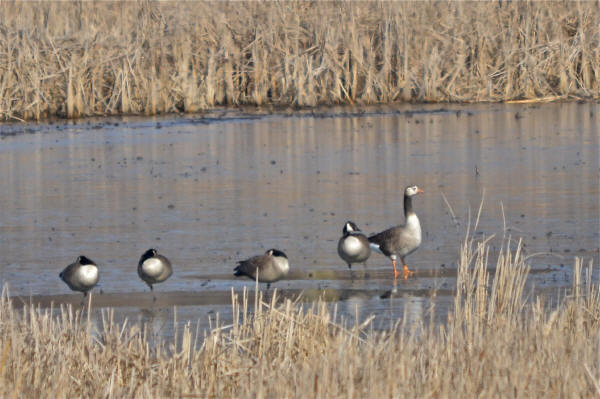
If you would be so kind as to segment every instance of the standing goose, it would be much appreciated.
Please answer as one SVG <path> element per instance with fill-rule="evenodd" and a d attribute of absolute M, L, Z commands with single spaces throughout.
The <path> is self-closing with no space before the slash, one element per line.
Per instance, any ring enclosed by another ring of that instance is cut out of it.
<path fill-rule="evenodd" d="M 99 277 L 98 268 L 95 262 L 82 255 L 77 258 L 75 262 L 67 266 L 58 276 L 68 285 L 71 290 L 83 292 L 84 298 L 90 290 L 97 284 Z"/>
<path fill-rule="evenodd" d="M 237 266 L 234 269 L 234 276 L 246 276 L 254 280 L 256 280 L 258 273 L 258 282 L 267 282 L 267 291 L 270 287 L 270 284 L 283 278 L 289 273 L 289 263 L 286 254 L 279 250 L 275 249 L 269 249 L 265 254 L 255 256 L 243 261 L 239 261 Z"/>
<path fill-rule="evenodd" d="M 343 236 L 339 239 L 338 246 L 338 255 L 347 263 L 349 268 L 351 268 L 351 264 L 363 262 L 366 268 L 366 261 L 369 257 L 371 253 L 370 243 L 366 236 L 362 233 L 356 224 L 351 221 L 347 221 L 344 226 L 343 231 Z"/>
<path fill-rule="evenodd" d="M 407 279 L 409 275 L 413 273 L 406 264 L 405 257 L 417 249 L 421 243 L 422 238 L 420 222 L 412 207 L 412 197 L 424 191 L 415 185 L 406 187 L 404 194 L 404 202 L 405 224 L 393 227 L 372 236 L 368 238 L 373 249 L 387 256 L 392 260 L 394 271 L 394 278 L 396 278 L 401 274 L 397 271 L 396 264 L 396 260 L 399 256 L 403 266 L 404 279 Z"/>
<path fill-rule="evenodd" d="M 171 263 L 165 256 L 158 254 L 157 250 L 150 248 L 140 258 L 137 271 L 139 276 L 150 288 L 153 292 L 153 284 L 161 283 L 170 277 L 173 271 Z"/>

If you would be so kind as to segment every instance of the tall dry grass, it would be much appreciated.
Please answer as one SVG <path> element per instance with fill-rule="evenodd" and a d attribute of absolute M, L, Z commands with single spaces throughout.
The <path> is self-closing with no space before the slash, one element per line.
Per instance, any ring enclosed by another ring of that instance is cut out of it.
<path fill-rule="evenodd" d="M 529 270 L 518 247 L 514 252 L 504 248 L 498 257 L 493 275 L 488 271 L 489 250 L 486 243 L 469 240 L 464 244 L 460 255 L 455 305 L 442 325 L 427 321 L 411 324 L 401 320 L 387 332 L 369 329 L 369 318 L 362 324 L 342 326 L 322 302 L 308 309 L 290 301 L 266 303 L 258 298 L 233 300 L 233 324 L 216 327 L 203 339 L 199 339 L 189 326 L 171 342 L 156 346 L 149 345 L 146 330 L 137 325 L 113 323 L 110 312 L 105 314 L 103 327 L 96 332 L 81 314 L 64 308 L 59 316 L 52 316 L 50 311 L 29 307 L 18 313 L 4 295 L 0 304 L 0 397 L 103 397 L 225 397 L 248 398 L 281 397 L 352 398 L 375 397 L 589 397 L 600 394 L 600 286 L 592 282 L 591 265 L 584 269 L 580 259 L 575 259 L 573 287 L 561 302 L 550 307 L 540 298 L 524 298 L 523 285 Z"/>
<path fill-rule="evenodd" d="M 537 98 L 599 98 L 600 89 L 600 10 L 599 1 L 579 2 L 381 2 L 168 2 L 24 2 L 0 1 L 0 120 L 38 119 L 53 115 L 69 117 L 126 113 L 153 114 L 167 112 L 194 112 L 220 105 L 265 104 L 300 106 L 356 103 L 365 104 L 401 101 L 500 101 Z"/>

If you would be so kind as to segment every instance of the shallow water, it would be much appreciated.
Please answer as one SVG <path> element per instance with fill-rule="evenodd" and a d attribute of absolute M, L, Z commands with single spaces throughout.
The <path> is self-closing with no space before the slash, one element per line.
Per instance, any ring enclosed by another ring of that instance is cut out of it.
<path fill-rule="evenodd" d="M 81 303 L 81 294 L 72 294 L 57 274 L 81 253 L 100 263 L 101 285 L 93 291 L 96 308 L 115 307 L 115 317 L 150 321 L 166 335 L 172 334 L 175 304 L 178 324 L 198 320 L 203 327 L 217 312 L 224 321 L 230 316 L 231 287 L 238 293 L 245 286 L 254 289 L 254 282 L 231 276 L 236 261 L 277 247 L 287 253 L 293 268 L 289 279 L 273 284 L 285 296 L 294 297 L 301 293 L 306 301 L 322 296 L 347 317 L 377 315 L 376 326 L 385 327 L 401 316 L 417 319 L 435 303 L 435 313 L 443 318 L 453 301 L 458 251 L 471 215 L 473 221 L 483 196 L 483 210 L 475 234 L 481 236 L 498 235 L 491 243 L 497 249 L 503 234 L 522 239 L 533 270 L 527 288 L 533 293 L 555 293 L 570 286 L 574 256 L 599 263 L 599 104 L 568 103 L 540 105 L 403 106 L 399 107 L 324 109 L 314 112 L 268 114 L 219 111 L 203 117 L 130 118 L 50 124 L 0 125 L 0 167 L 4 189 L 0 193 L 1 222 L 0 227 L 0 279 L 7 284 L 11 295 L 40 304 Z M 402 193 L 407 184 L 417 184 L 426 191 L 413 202 L 425 232 L 422 247 L 406 259 L 417 275 L 396 285 L 396 294 L 389 298 L 393 285 L 391 262 L 379 254 L 371 255 L 365 277 L 362 264 L 349 269 L 335 252 L 344 222 L 350 218 L 369 234 L 403 222 Z M 153 246 L 172 260 L 176 273 L 166 282 L 155 287 L 156 302 L 136 274 L 138 256 Z"/>

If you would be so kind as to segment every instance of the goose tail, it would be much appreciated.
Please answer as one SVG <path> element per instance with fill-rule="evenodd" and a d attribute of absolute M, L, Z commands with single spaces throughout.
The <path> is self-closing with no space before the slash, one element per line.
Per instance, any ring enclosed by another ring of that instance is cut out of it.
<path fill-rule="evenodd" d="M 234 269 L 234 276 L 242 276 L 246 274 L 243 270 L 241 261 L 239 262 L 237 266 Z"/>
<path fill-rule="evenodd" d="M 380 245 L 376 243 L 372 242 L 369 243 L 371 249 L 379 253 L 383 253 L 382 252 L 380 248 Z"/>

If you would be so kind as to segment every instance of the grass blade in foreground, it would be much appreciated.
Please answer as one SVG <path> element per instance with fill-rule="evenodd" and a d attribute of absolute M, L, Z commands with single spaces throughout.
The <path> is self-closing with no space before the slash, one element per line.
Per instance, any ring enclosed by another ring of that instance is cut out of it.
<path fill-rule="evenodd" d="M 140 325 L 117 325 L 107 313 L 101 331 L 90 332 L 84 316 L 68 308 L 55 315 L 30 306 L 17 313 L 4 293 L 0 303 L 0 397 L 168 397 L 320 397 L 325 398 L 348 397 L 588 397 L 598 393 L 600 372 L 598 357 L 600 337 L 600 293 L 598 284 L 592 282 L 591 264 L 584 268 L 580 259 L 575 259 L 572 293 L 551 309 L 540 299 L 525 301 L 523 287 L 529 268 L 524 262 L 519 246 L 513 251 L 504 248 L 497 259 L 495 272 L 488 270 L 489 251 L 486 242 L 466 241 L 460 255 L 455 306 L 446 324 L 435 328 L 398 324 L 392 331 L 378 332 L 368 329 L 368 322 L 349 328 L 338 325 L 324 303 L 315 303 L 310 310 L 290 301 L 265 303 L 259 293 L 256 311 L 250 314 L 247 295 L 233 299 L 233 325 L 215 327 L 201 342 L 186 325 L 179 343 L 169 342 L 152 347 Z"/>

